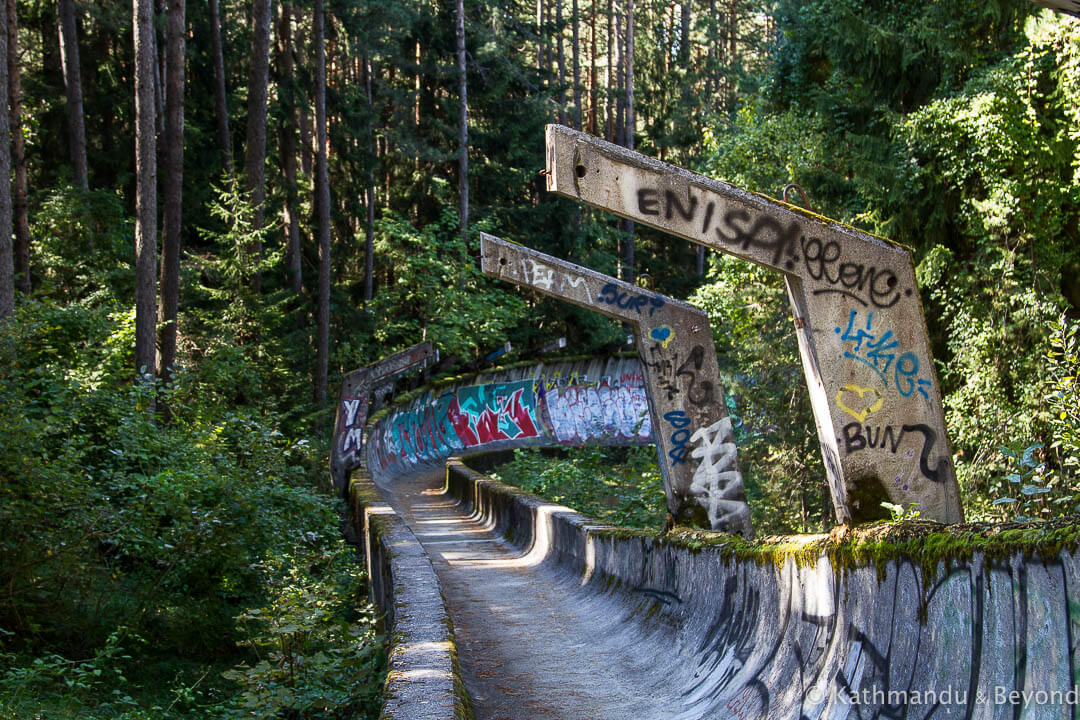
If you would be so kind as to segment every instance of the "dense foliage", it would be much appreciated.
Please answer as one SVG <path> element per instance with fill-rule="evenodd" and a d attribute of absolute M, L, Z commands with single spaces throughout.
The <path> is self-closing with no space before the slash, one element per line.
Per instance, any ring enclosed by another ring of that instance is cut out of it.
<path fill-rule="evenodd" d="M 1073 510 L 1075 503 L 1052 501 L 1074 496 L 1079 478 L 1070 468 L 1075 451 L 1053 437 L 1046 398 L 1055 382 L 1046 363 L 1059 314 L 1077 315 L 1080 259 L 1080 207 L 1077 68 L 1080 38 L 1074 19 L 1032 14 L 1024 3 L 993 3 L 978 10 L 960 1 L 911 4 L 814 2 L 782 5 L 778 18 L 781 36 L 769 81 L 708 138 L 703 168 L 738 185 L 773 195 L 789 181 L 803 185 L 817 210 L 913 247 L 966 508 L 969 518 L 1005 518 L 1011 510 L 992 501 L 1014 492 L 1006 479 L 1013 459 L 999 448 L 1044 446 L 1046 466 L 1056 473 L 1055 493 L 1039 500 L 1033 514 L 1045 516 Z M 778 279 L 719 258 L 711 270 L 716 281 L 695 296 L 728 331 L 719 341 L 729 361 L 759 385 L 778 375 L 798 376 L 798 361 Z M 822 495 L 820 465 L 809 445 L 788 427 L 766 427 L 763 446 L 752 440 L 749 466 L 766 468 L 758 481 L 784 506 L 773 518 L 803 516 L 803 508 L 781 494 L 809 457 L 816 499 Z M 758 411 L 771 418 L 797 417 L 808 433 L 813 431 L 807 402 L 773 386 L 768 393 L 746 392 L 750 415 Z"/>
<path fill-rule="evenodd" d="M 271 354 L 283 346 L 266 335 L 268 307 L 254 300 L 244 313 L 235 295 L 248 287 L 224 282 L 202 302 L 199 332 L 188 335 L 186 358 L 167 382 L 132 374 L 131 258 L 122 249 L 130 226 L 111 194 L 65 188 L 50 196 L 36 216 L 37 252 L 50 261 L 33 299 L 23 301 L 0 335 L 0 689 L 0 717 L 25 717 L 32 709 L 51 717 L 247 717 L 250 708 L 302 711 L 305 717 L 335 717 L 377 708 L 381 652 L 370 607 L 354 554 L 340 536 L 340 505 L 322 490 L 324 441 L 313 441 L 272 402 L 291 385 L 282 379 L 293 357 Z M 242 343 L 256 321 L 264 334 L 261 343 Z M 170 423 L 148 411 L 168 407 Z"/>

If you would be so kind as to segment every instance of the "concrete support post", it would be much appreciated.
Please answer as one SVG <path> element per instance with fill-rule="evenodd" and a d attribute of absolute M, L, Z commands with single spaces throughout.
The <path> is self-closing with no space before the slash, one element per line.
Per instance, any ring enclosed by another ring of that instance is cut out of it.
<path fill-rule="evenodd" d="M 802 359 L 837 518 L 842 524 L 881 517 L 883 501 L 918 507 L 922 517 L 948 523 L 961 522 L 963 515 L 930 345 L 910 251 L 904 247 L 806 211 L 658 161 L 563 126 L 547 126 L 547 189 L 696 243 L 763 265 L 785 274 Z"/>
<path fill-rule="evenodd" d="M 385 358 L 374 364 L 349 373 L 343 380 L 341 393 L 336 415 L 331 451 L 331 484 L 341 497 L 347 498 L 349 473 L 359 465 L 363 443 L 363 430 L 369 413 L 371 393 L 395 377 L 409 371 L 423 368 L 435 358 L 432 343 L 426 342 Z"/>
<path fill-rule="evenodd" d="M 481 232 L 482 272 L 631 324 L 642 368 L 670 513 L 676 522 L 752 536 L 751 521 L 738 461 L 708 318 L 701 309 Z"/>

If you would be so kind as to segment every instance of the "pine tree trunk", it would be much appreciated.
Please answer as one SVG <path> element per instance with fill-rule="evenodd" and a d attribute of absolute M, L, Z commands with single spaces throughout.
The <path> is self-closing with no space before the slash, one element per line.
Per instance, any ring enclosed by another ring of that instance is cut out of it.
<path fill-rule="evenodd" d="M 626 127 L 624 135 L 624 146 L 631 150 L 635 148 L 634 138 L 636 125 L 634 102 L 634 30 L 635 20 L 633 0 L 626 0 L 626 34 L 624 58 L 625 89 L 626 95 Z"/>
<path fill-rule="evenodd" d="M 14 261 L 16 288 L 27 295 L 31 290 L 29 255 L 30 239 L 27 202 L 28 186 L 27 166 L 25 154 L 25 143 L 22 133 L 20 68 L 18 49 L 18 30 L 16 0 L 7 0 L 7 43 L 8 91 L 10 115 L 9 124 L 12 141 L 12 160 L 14 179 L 12 198 L 14 233 Z"/>
<path fill-rule="evenodd" d="M 221 30 L 221 25 L 219 9 L 219 0 L 209 0 L 212 51 L 214 68 L 215 96 L 215 113 L 217 124 L 217 134 L 223 169 L 230 178 L 234 176 L 235 172 L 229 122 Z"/>
<path fill-rule="evenodd" d="M 421 106 L 422 72 L 421 66 L 422 56 L 422 50 L 419 38 L 415 40 L 415 61 L 414 90 L 414 129 L 415 137 L 419 139 L 421 132 Z M 414 157 L 414 168 L 418 173 L 421 169 L 421 156 L 418 142 Z M 369 107 L 371 104 L 370 91 L 369 93 Z"/>
<path fill-rule="evenodd" d="M 615 143 L 621 146 L 625 144 L 625 130 L 626 126 L 625 117 L 625 101 L 626 97 L 625 90 L 625 34 L 623 30 L 623 15 L 619 13 L 617 8 L 615 18 L 617 31 L 616 36 L 616 116 Z"/>
<path fill-rule="evenodd" d="M 690 0 L 684 0 L 680 6 L 680 19 L 681 23 L 680 46 L 679 57 L 680 63 L 686 72 L 689 73 L 690 67 L 690 39 L 691 17 L 691 6 L 692 4 Z"/>
<path fill-rule="evenodd" d="M 468 112 L 467 107 L 466 46 L 464 7 L 463 0 L 457 0 L 456 21 L 457 51 L 457 62 L 459 78 L 459 170 L 460 220 L 462 241 L 467 247 L 469 204 L 468 159 Z"/>
<path fill-rule="evenodd" d="M 559 122 L 564 125 L 567 123 L 566 102 L 565 92 L 566 82 L 565 61 L 563 35 L 562 0 L 555 0 L 555 37 L 557 45 L 558 92 L 557 98 Z"/>
<path fill-rule="evenodd" d="M 371 125 L 369 129 L 369 140 L 372 156 L 369 160 L 367 172 L 366 201 L 365 252 L 364 298 L 365 304 L 373 298 L 374 248 L 375 185 L 375 163 L 377 159 L 377 146 L 375 130 L 375 119 L 372 88 L 372 68 L 370 58 L 365 57 L 364 66 L 365 85 L 371 120 Z M 416 48 L 419 52 L 419 42 Z"/>
<path fill-rule="evenodd" d="M 136 165 L 136 224 L 135 228 L 136 278 L 135 296 L 136 308 L 135 364 L 138 374 L 153 372 L 155 360 L 157 208 L 156 195 L 156 142 L 154 82 L 156 73 L 153 37 L 153 0 L 133 0 L 133 25 L 135 61 Z"/>
<path fill-rule="evenodd" d="M 292 292 L 298 296 L 302 294 L 302 273 L 298 200 L 297 173 L 296 83 L 292 44 L 292 5 L 283 1 L 279 6 L 278 43 L 278 55 L 281 72 L 281 84 L 278 91 L 283 105 L 284 117 L 280 130 L 280 144 L 281 162 L 284 179 L 285 201 L 283 205 L 283 220 L 286 236 L 288 275 Z"/>
<path fill-rule="evenodd" d="M 248 90 L 248 111 L 245 156 L 245 170 L 246 186 L 254 212 L 253 225 L 255 229 L 262 229 L 264 216 L 266 142 L 267 128 L 267 107 L 269 68 L 269 53 L 271 22 L 271 0 L 254 0 L 252 7 L 252 43 Z M 256 271 L 251 280 L 253 289 L 260 293 L 262 284 L 261 271 Z M 256 241 L 253 248 L 258 259 L 262 257 L 262 241 Z"/>
<path fill-rule="evenodd" d="M 542 73 L 544 66 L 543 21 L 544 21 L 544 0 L 537 0 L 536 24 L 537 30 L 537 46 L 536 50 L 537 64 L 537 71 Z"/>
<path fill-rule="evenodd" d="M 308 99 L 305 95 L 298 104 L 300 148 L 300 168 L 302 172 L 308 179 L 309 187 L 313 187 L 314 178 L 313 173 L 313 145 L 311 133 L 311 124 Z M 301 59 L 305 57 L 304 53 L 305 49 L 304 42 L 305 37 L 302 33 L 300 20 L 301 16 L 301 11 L 299 7 L 294 7 L 294 11 L 297 22 L 297 34 L 294 38 L 294 46 L 297 50 L 297 57 Z M 297 66 L 297 76 L 306 81 L 306 77 Z"/>
<path fill-rule="evenodd" d="M 156 77 L 155 84 L 156 118 L 158 138 L 158 146 L 160 150 L 164 141 L 166 104 L 165 95 L 167 91 L 166 82 L 166 67 L 167 41 L 163 42 L 157 33 L 159 22 L 158 18 L 166 18 L 166 0 L 156 0 L 154 27 L 155 69 Z M 159 165 L 164 165 L 163 160 L 159 158 Z"/>
<path fill-rule="evenodd" d="M 605 137 L 610 142 L 615 142 L 615 119 L 613 107 L 614 67 L 613 49 L 614 39 L 614 30 L 613 23 L 614 13 L 613 0 L 608 0 L 607 11 L 607 24 L 606 45 L 607 73 L 605 93 L 606 99 L 606 128 Z"/>
<path fill-rule="evenodd" d="M 705 94 L 711 106 L 715 104 L 715 96 L 718 90 L 717 72 L 718 64 L 718 56 L 716 0 L 709 0 L 709 34 L 707 46 L 707 64 L 705 88 Z"/>
<path fill-rule="evenodd" d="M 626 126 L 624 132 L 624 144 L 629 150 L 634 150 L 634 135 L 636 126 L 634 108 L 634 27 L 635 21 L 633 0 L 626 0 L 626 26 L 624 58 L 625 85 L 626 95 Z M 633 283 L 634 275 L 634 239 L 635 225 L 632 220 L 626 220 L 624 228 L 626 233 L 624 250 L 625 280 Z"/>
<path fill-rule="evenodd" d="M 12 210 L 10 176 L 11 159 L 10 154 L 10 118 L 8 112 L 0 112 L 0 323 L 10 317 L 14 311 L 15 269 L 12 239 Z M 2 26 L 0 33 L 0 57 L 4 58 L 4 72 L 0 72 L 0 98 L 7 98 L 9 94 L 7 64 L 9 57 L 9 24 L 15 17 L 8 18 L 9 6 L 7 2 L 0 2 L 0 22 Z"/>
<path fill-rule="evenodd" d="M 75 183 L 84 190 L 88 189 L 88 178 L 81 75 L 74 0 L 57 0 L 61 57 L 67 104 L 69 150 L 71 158 Z"/>
<path fill-rule="evenodd" d="M 590 56 L 589 79 L 589 108 L 587 125 L 589 134 L 597 135 L 598 122 L 597 103 L 598 98 L 597 75 L 596 7 L 598 0 L 592 0 L 590 7 Z"/>
<path fill-rule="evenodd" d="M 331 268 L 330 257 L 331 242 L 330 223 L 330 193 L 328 175 L 327 121 L 325 104 L 326 88 L 326 63 L 324 21 L 324 0 L 314 0 L 314 40 L 316 53 L 315 104 L 317 147 L 315 173 L 319 260 L 317 323 L 316 374 L 314 389 L 314 400 L 319 408 L 326 408 L 329 361 L 329 340 Z"/>
<path fill-rule="evenodd" d="M 573 90 L 572 95 L 574 108 L 573 125 L 574 129 L 582 130 L 582 112 L 581 103 L 580 80 L 579 15 L 578 0 L 572 0 L 572 70 Z"/>
<path fill-rule="evenodd" d="M 158 376 L 167 381 L 175 363 L 177 335 L 179 288 L 179 262 L 181 242 L 184 123 L 185 49 L 186 28 L 185 0 L 169 0 L 167 33 L 166 98 L 166 118 L 163 178 L 163 219 L 164 227 L 162 247 L 160 291 Z"/>
<path fill-rule="evenodd" d="M 545 0 L 543 7 L 543 17 L 542 30 L 544 41 L 545 65 L 545 80 L 550 86 L 554 73 L 554 52 L 551 45 L 551 38 L 549 32 L 551 21 L 552 10 L 550 4 L 551 0 Z"/>
<path fill-rule="evenodd" d="M 735 100 L 735 93 L 734 72 L 736 60 L 737 48 L 738 0 L 729 0 L 728 27 L 728 47 L 727 58 L 729 70 L 726 85 L 726 109 L 730 111 L 734 108 Z"/>

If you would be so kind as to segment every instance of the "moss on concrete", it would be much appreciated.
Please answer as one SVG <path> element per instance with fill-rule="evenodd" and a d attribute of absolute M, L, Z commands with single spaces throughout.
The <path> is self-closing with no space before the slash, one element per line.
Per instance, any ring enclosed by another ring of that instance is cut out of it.
<path fill-rule="evenodd" d="M 1052 561 L 1063 551 L 1074 551 L 1080 544 L 1080 525 L 1074 521 L 1060 520 L 1028 523 L 967 523 L 948 526 L 929 521 L 883 522 L 854 527 L 840 526 L 827 535 L 772 536 L 750 541 L 737 536 L 676 528 L 664 536 L 664 540 L 695 550 L 709 548 L 735 560 L 780 567 L 790 558 L 799 566 L 811 565 L 826 556 L 837 574 L 860 567 L 874 567 L 883 578 L 890 562 L 905 561 L 917 565 L 926 579 L 931 582 L 941 569 L 982 556 L 987 562 L 1006 562 L 1015 557 Z"/>
<path fill-rule="evenodd" d="M 883 580 L 890 564 L 896 561 L 909 562 L 919 567 L 927 582 L 932 582 L 941 570 L 980 556 L 988 562 L 1006 562 L 1015 557 L 1051 562 L 1063 552 L 1080 548 L 1080 522 L 1065 519 L 1024 523 L 965 523 L 946 526 L 932 521 L 876 522 L 853 526 L 837 526 L 830 534 L 769 536 L 750 540 L 735 535 L 700 530 L 678 525 L 665 533 L 604 525 L 592 518 L 587 519 L 598 526 L 588 529 L 589 534 L 599 539 L 650 538 L 694 551 L 709 550 L 732 560 L 780 568 L 790 559 L 799 567 L 815 565 L 822 557 L 827 557 L 838 576 L 856 568 L 874 567 Z M 496 488 L 502 494 L 517 498 L 548 502 L 519 488 L 501 483 L 458 461 L 458 466 Z"/>

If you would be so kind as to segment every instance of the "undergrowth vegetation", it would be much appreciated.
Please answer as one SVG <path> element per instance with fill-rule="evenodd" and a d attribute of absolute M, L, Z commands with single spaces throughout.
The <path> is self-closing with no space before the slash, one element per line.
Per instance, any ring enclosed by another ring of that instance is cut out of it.
<path fill-rule="evenodd" d="M 202 303 L 184 324 L 182 359 L 166 382 L 132 373 L 133 314 L 123 299 L 131 276 L 130 259 L 112 247 L 128 225 L 106 193 L 83 194 L 66 189 L 46 201 L 35 224 L 41 253 L 53 258 L 36 296 L 21 303 L 0 334 L 0 718 L 373 717 L 377 710 L 383 658 L 356 553 L 340 537 L 341 504 L 322 488 L 327 448 L 309 440 L 313 409 L 299 393 L 287 342 L 268 331 L 271 300 L 245 297 L 245 314 L 227 313 L 247 286 L 204 272 L 192 292 Z M 93 237 L 91 252 L 81 253 L 77 244 Z M 251 333 L 253 318 L 264 331 Z"/>
<path fill-rule="evenodd" d="M 517 449 L 512 460 L 500 466 L 495 475 L 497 479 L 554 502 L 561 503 L 603 522 L 625 527 L 661 530 L 665 523 L 666 503 L 655 447 L 588 447 L 570 449 L 553 457 L 539 449 Z"/>

